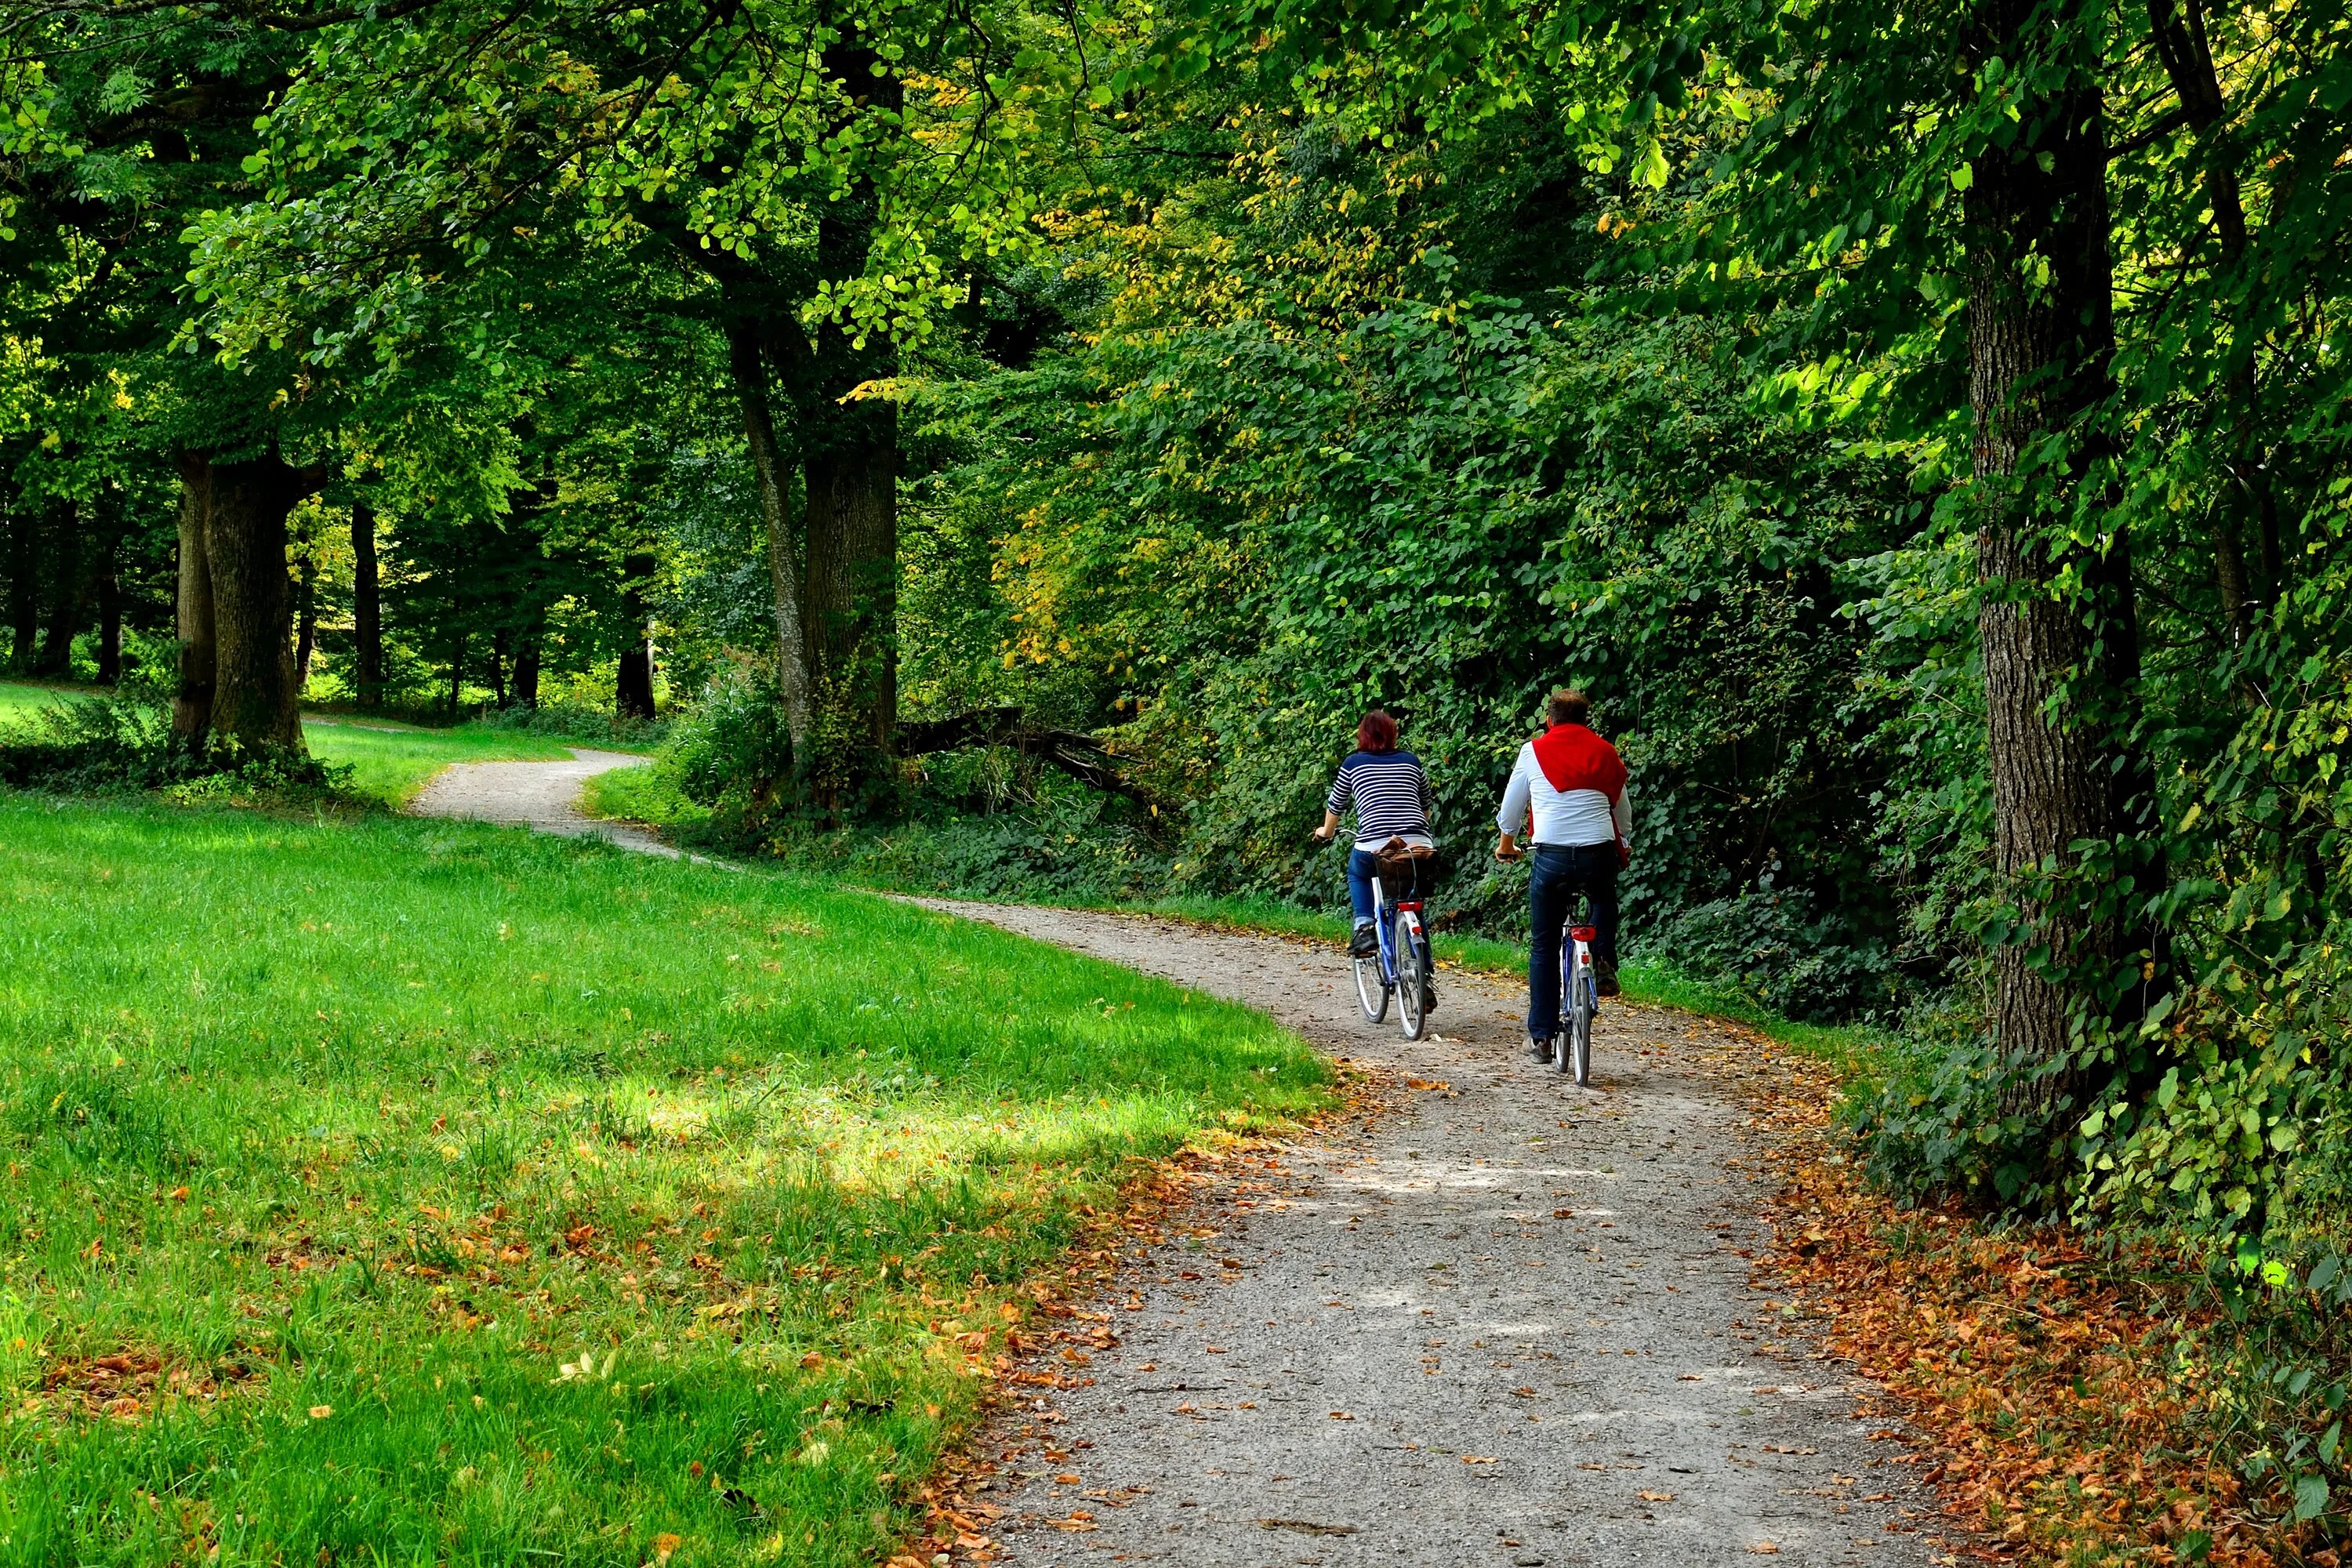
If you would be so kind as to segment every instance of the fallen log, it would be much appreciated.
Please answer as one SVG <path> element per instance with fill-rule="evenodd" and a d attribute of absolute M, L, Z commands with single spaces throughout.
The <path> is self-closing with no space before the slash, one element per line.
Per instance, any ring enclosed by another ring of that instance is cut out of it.
<path fill-rule="evenodd" d="M 1148 807 L 1154 805 L 1149 794 L 1120 773 L 1116 757 L 1090 735 L 1029 723 L 1020 707 L 1004 706 L 971 710 L 944 719 L 899 721 L 894 733 L 899 756 L 919 756 L 983 745 L 1003 746 L 1037 760 L 1098 791 L 1118 795 Z"/>

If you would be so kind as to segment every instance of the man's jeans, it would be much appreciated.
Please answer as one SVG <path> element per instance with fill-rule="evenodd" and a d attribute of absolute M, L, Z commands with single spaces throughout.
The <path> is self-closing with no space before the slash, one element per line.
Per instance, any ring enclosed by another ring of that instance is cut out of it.
<path fill-rule="evenodd" d="M 1571 913 L 1580 899 L 1590 901 L 1590 921 L 1598 931 L 1592 948 L 1597 967 L 1612 972 L 1616 964 L 1618 847 L 1612 842 L 1568 847 L 1538 847 L 1532 851 L 1529 887 L 1530 933 L 1528 1037 L 1544 1040 L 1557 1033 L 1561 1002 L 1561 949 Z"/>

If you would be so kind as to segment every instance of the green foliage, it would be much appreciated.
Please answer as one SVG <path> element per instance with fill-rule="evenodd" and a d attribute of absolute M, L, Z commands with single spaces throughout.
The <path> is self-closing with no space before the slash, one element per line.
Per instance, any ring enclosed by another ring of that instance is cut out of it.
<path fill-rule="evenodd" d="M 17 1173 L 0 1226 L 1 1503 L 22 1557 L 164 1564 L 217 1544 L 224 1563 L 394 1554 L 633 1563 L 674 1549 L 674 1561 L 866 1563 L 919 1524 L 921 1478 L 978 1416 L 979 1370 L 1024 1279 L 1066 1248 L 1137 1159 L 1323 1106 L 1328 1070 L 1297 1041 L 1246 1010 L 997 931 L 798 879 L 671 864 L 484 827 L 373 815 L 358 821 L 0 796 L 0 1151 Z M 108 1382 L 99 1357 L 156 1370 Z M 117 1396 L 138 1401 L 140 1420 L 105 1414 Z"/>
<path fill-rule="evenodd" d="M 236 747 L 216 742 L 194 749 L 172 735 L 170 705 L 151 693 L 133 690 L 120 696 L 71 696 L 27 709 L 11 721 L 0 721 L 0 785 L 71 793 L 125 792 L 171 786 L 181 790 L 306 795 L 329 793 L 347 782 L 348 773 L 299 752 Z"/>

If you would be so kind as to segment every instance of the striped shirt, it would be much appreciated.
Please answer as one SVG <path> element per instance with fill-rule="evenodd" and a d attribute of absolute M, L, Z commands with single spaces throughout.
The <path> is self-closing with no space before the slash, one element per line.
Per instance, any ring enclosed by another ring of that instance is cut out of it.
<path fill-rule="evenodd" d="M 1375 850 L 1395 837 L 1427 844 L 1430 840 L 1431 788 L 1422 764 L 1413 753 L 1401 750 L 1383 752 L 1355 752 L 1341 763 L 1327 801 L 1327 809 L 1335 816 L 1344 814 L 1352 803 L 1358 820 L 1355 847 Z"/>

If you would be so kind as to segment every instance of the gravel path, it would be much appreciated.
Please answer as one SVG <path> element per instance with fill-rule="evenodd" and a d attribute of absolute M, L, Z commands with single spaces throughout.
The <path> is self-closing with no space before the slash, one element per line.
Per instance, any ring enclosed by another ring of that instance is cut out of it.
<path fill-rule="evenodd" d="M 567 762 L 494 762 L 450 764 L 428 782 L 408 805 L 411 813 L 510 825 L 570 837 L 600 837 L 624 848 L 675 858 L 681 853 L 644 829 L 588 817 L 578 809 L 577 801 L 586 779 L 616 768 L 643 765 L 651 759 L 639 755 L 578 748 Z"/>
<path fill-rule="evenodd" d="M 1896 1444 L 1855 1415 L 1856 1375 L 1821 1354 L 1748 1279 L 1763 1178 L 1741 1079 L 1775 1070 L 1754 1037 L 1674 1012 L 1611 1004 L 1596 1031 L 1596 1089 L 1582 1092 L 1518 1055 L 1519 988 L 1449 971 L 1430 1037 L 1416 1044 L 1360 1020 L 1344 956 L 1330 949 L 1127 916 L 921 900 L 1263 1007 L 1325 1050 L 1398 1079 L 1399 1107 L 1290 1146 L 1277 1162 L 1225 1175 L 1208 1190 L 1181 1244 L 1139 1249 L 1108 1316 L 1118 1337 L 1056 1400 L 1020 1410 L 991 1439 L 1007 1462 L 985 1495 L 1004 1510 L 992 1531 L 1015 1564 L 1409 1565 L 1723 1564 L 1768 1554 L 1796 1564 L 1948 1562 L 1923 1534 L 1934 1505 Z"/>
<path fill-rule="evenodd" d="M 1519 1055 L 1520 988 L 1448 971 L 1430 1035 L 1416 1044 L 1360 1019 L 1344 955 L 1329 948 L 1134 916 L 917 900 L 1262 1007 L 1328 1053 L 1385 1078 L 1400 1102 L 1383 1113 L 1343 1123 L 1205 1188 L 1181 1243 L 1137 1248 L 1110 1318 L 1115 1339 L 1055 1400 L 1033 1400 L 989 1436 L 1007 1462 L 989 1490 L 1003 1561 L 1035 1568 L 1147 1562 L 1194 1568 L 1568 1568 L 1730 1563 L 1769 1554 L 1796 1564 L 1947 1563 L 1924 1534 L 1934 1503 L 1885 1430 L 1855 1415 L 1863 1384 L 1748 1283 L 1750 1257 L 1762 1245 L 1760 1142 L 1742 1086 L 1776 1069 L 1753 1036 L 1677 1013 L 1612 1003 L 1595 1033 L 1595 1089 L 1582 1092 Z M 583 817 L 573 804 L 586 777 L 641 758 L 583 749 L 570 762 L 458 763 L 428 783 L 412 810 L 608 838 L 629 848 L 677 854 L 641 830 Z"/>

